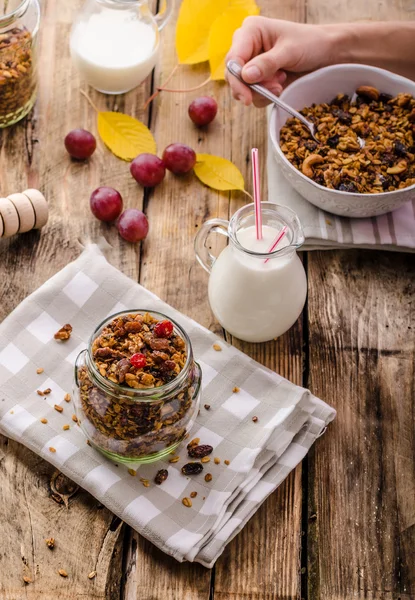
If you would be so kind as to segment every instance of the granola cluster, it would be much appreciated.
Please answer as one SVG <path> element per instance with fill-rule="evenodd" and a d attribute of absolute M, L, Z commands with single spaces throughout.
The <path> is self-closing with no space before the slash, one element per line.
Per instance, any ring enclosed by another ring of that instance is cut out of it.
<path fill-rule="evenodd" d="M 198 367 L 193 362 L 186 371 L 186 378 L 168 393 L 158 392 L 157 388 L 174 381 L 183 370 L 187 361 L 186 343 L 175 331 L 171 321 L 160 321 L 147 313 L 122 315 L 114 319 L 102 329 L 91 348 L 94 364 L 102 377 L 122 388 L 110 390 L 101 385 L 96 376 L 86 365 L 80 367 L 77 373 L 79 396 L 83 414 L 81 425 L 90 440 L 102 450 L 125 458 L 137 458 L 172 448 L 184 439 L 198 406 Z M 155 392 L 150 398 L 140 396 L 140 390 L 151 389 Z"/>
<path fill-rule="evenodd" d="M 358 193 L 380 193 L 404 188 L 415 184 L 415 100 L 409 93 L 400 93 L 395 98 L 370 86 L 361 86 L 356 91 L 356 100 L 352 102 L 349 96 L 340 93 L 328 104 L 311 105 L 300 112 L 317 126 L 317 137 L 320 143 L 313 140 L 309 131 L 295 118 L 290 118 L 282 128 L 280 134 L 280 142 L 281 148 L 287 158 L 297 169 L 320 185 L 342 191 Z M 359 138 L 363 141 L 364 145 L 359 142 Z"/>

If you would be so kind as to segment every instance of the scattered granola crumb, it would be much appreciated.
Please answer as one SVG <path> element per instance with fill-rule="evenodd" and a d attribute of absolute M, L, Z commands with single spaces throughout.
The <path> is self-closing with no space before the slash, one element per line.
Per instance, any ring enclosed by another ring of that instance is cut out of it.
<path fill-rule="evenodd" d="M 74 413 L 72 416 L 72 421 L 75 421 L 73 422 L 78 423 L 78 419 L 76 415 Z"/>
<path fill-rule="evenodd" d="M 55 539 L 53 537 L 45 539 L 45 542 L 48 547 L 48 548 L 53 549 L 55 546 Z"/>
<path fill-rule="evenodd" d="M 89 439 L 87 439 L 86 442 L 90 447 L 91 445 L 91 443 Z"/>
<path fill-rule="evenodd" d="M 69 339 L 71 335 L 73 327 L 69 324 L 65 324 L 59 331 L 54 334 L 54 338 L 57 340 L 65 341 Z"/>
<path fill-rule="evenodd" d="M 26 576 L 23 576 L 23 580 L 25 584 L 28 584 L 33 582 L 33 581 L 30 577 Z"/>
<path fill-rule="evenodd" d="M 57 452 L 55 451 L 57 450 L 53 447 L 49 447 L 49 451 L 53 453 Z"/>
<path fill-rule="evenodd" d="M 217 457 L 214 458 L 214 462 L 216 465 L 220 464 L 221 460 L 220 462 L 220 459 Z"/>
<path fill-rule="evenodd" d="M 42 374 L 44 371 L 44 369 L 42 368 L 38 368 L 36 371 L 37 374 Z"/>
<path fill-rule="evenodd" d="M 253 416 L 252 419 L 252 420 L 255 424 L 258 420 L 258 417 L 257 416 Z"/>
<path fill-rule="evenodd" d="M 201 458 L 201 462 L 203 463 L 207 463 L 210 462 L 210 457 L 208 456 L 204 456 L 206 457 Z"/>
<path fill-rule="evenodd" d="M 68 424 L 64 424 L 66 425 L 63 425 L 62 429 L 66 431 L 70 429 L 70 425 Z"/>
<path fill-rule="evenodd" d="M 14 414 L 14 410 L 10 410 L 10 414 Z"/>
<path fill-rule="evenodd" d="M 236 386 L 235 386 L 232 391 L 233 393 L 237 393 L 240 392 L 240 388 Z"/>
<path fill-rule="evenodd" d="M 205 404 L 204 407 L 206 410 L 210 410 L 210 408 L 211 408 L 209 404 Z"/>
<path fill-rule="evenodd" d="M 88 578 L 92 580 L 93 579 L 96 577 L 97 573 L 95 570 L 93 571 L 88 574 Z"/>
<path fill-rule="evenodd" d="M 142 480 L 142 485 L 147 488 L 150 487 L 150 482 L 147 480 L 143 481 Z"/>
<path fill-rule="evenodd" d="M 205 500 L 207 498 L 205 496 L 201 499 Z"/>
<path fill-rule="evenodd" d="M 169 463 L 177 463 L 179 461 L 180 457 L 181 456 L 175 456 L 170 459 L 169 458 Z"/>
<path fill-rule="evenodd" d="M 61 413 L 63 412 L 63 407 L 62 407 L 59 405 L 55 404 L 54 407 L 55 410 Z"/>
<path fill-rule="evenodd" d="M 191 499 L 192 498 L 195 498 L 197 496 L 197 492 L 196 491 L 192 491 L 190 494 Z"/>
<path fill-rule="evenodd" d="M 207 473 L 204 478 L 206 482 L 210 482 L 212 479 L 212 475 L 209 473 Z"/>
<path fill-rule="evenodd" d="M 200 438 L 195 438 L 191 440 L 187 446 L 187 449 L 192 448 L 194 446 L 195 446 L 199 445 L 200 441 Z"/>
<path fill-rule="evenodd" d="M 131 476 L 135 477 L 133 476 L 136 476 L 136 472 L 135 470 L 130 468 L 129 470 L 128 468 L 128 472 Z"/>
<path fill-rule="evenodd" d="M 214 344 L 213 345 L 213 349 L 216 351 L 222 351 L 222 349 L 220 345 L 216 343 Z"/>
<path fill-rule="evenodd" d="M 225 461 L 224 459 L 224 464 L 228 466 L 230 463 L 230 461 L 226 459 Z"/>
<path fill-rule="evenodd" d="M 42 424 L 47 424 L 48 422 L 49 421 L 45 418 L 41 418 L 40 421 Z"/>
<path fill-rule="evenodd" d="M 71 400 L 71 395 L 68 393 L 66 393 L 64 397 L 64 399 L 66 402 L 70 402 Z"/>
<path fill-rule="evenodd" d="M 44 396 L 44 394 L 41 390 L 37 390 L 37 394 L 40 396 Z"/>
<path fill-rule="evenodd" d="M 184 497 L 182 500 L 182 504 L 187 507 L 191 507 L 192 505 L 192 500 L 191 502 L 190 498 Z"/>
<path fill-rule="evenodd" d="M 59 575 L 66 578 L 67 576 L 68 578 L 68 574 L 65 569 L 59 569 L 58 572 Z"/>
<path fill-rule="evenodd" d="M 49 395 L 51 392 L 52 391 L 51 388 L 46 388 L 48 389 L 43 390 L 43 395 Z"/>

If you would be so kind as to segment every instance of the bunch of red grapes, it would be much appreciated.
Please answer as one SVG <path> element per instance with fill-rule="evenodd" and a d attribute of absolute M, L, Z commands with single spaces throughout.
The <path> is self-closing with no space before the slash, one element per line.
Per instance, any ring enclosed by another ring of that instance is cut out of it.
<path fill-rule="evenodd" d="M 137 242 L 146 238 L 149 228 L 148 219 L 142 211 L 132 208 L 123 211 L 123 202 L 120 192 L 110 187 L 100 187 L 92 192 L 90 199 L 90 208 L 96 218 L 105 222 L 115 222 L 120 236 L 130 242 Z M 182 175 L 191 171 L 196 163 L 196 154 L 193 149 L 183 143 L 173 143 L 165 148 L 161 158 L 153 154 L 145 153 L 139 155 L 131 162 L 130 171 L 135 180 L 144 187 L 154 187 L 163 181 L 167 169 L 176 175 Z M 72 158 L 79 160 L 86 160 L 93 154 L 96 148 L 96 139 L 89 131 L 82 129 L 75 129 L 68 133 L 65 139 L 65 147 Z M 212 122 L 216 115 L 218 109 L 216 101 L 211 97 L 206 96 L 195 99 L 188 108 L 189 117 L 198 126 L 204 126 Z"/>

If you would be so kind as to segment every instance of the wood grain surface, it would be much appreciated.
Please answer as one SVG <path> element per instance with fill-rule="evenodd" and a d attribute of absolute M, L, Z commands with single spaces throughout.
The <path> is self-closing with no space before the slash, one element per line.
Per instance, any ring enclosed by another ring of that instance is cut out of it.
<path fill-rule="evenodd" d="M 304 385 L 336 407 L 339 415 L 302 464 L 266 502 L 227 548 L 212 571 L 194 564 L 180 564 L 163 554 L 81 490 L 69 499 L 68 508 L 54 499 L 49 486 L 55 469 L 19 444 L 1 437 L 0 449 L 0 600 L 50 600 L 58 598 L 94 600 L 341 600 L 408 600 L 415 597 L 414 418 L 414 273 L 412 256 L 368 251 L 311 252 L 304 258 L 309 280 L 309 302 L 300 321 L 277 342 L 258 345 L 227 339 L 249 355 L 296 383 Z M 201 185 L 192 174 L 180 179 L 170 174 L 153 192 L 145 193 L 129 175 L 129 165 L 115 158 L 100 142 L 92 159 L 84 165 L 70 161 L 63 147 L 63 138 L 72 127 L 84 127 L 96 132 L 96 113 L 78 92 L 82 85 L 72 67 L 67 44 L 68 32 L 82 0 L 43 0 L 39 99 L 34 113 L 18 126 L 0 132 L 0 193 L 4 195 L 32 186 L 45 190 L 52 211 L 46 229 L 0 241 L 0 321 L 26 296 L 76 256 L 88 240 L 104 244 L 110 263 L 219 335 L 225 335 L 211 313 L 207 298 L 207 275 L 194 260 L 193 239 L 200 225 L 210 217 L 227 218 L 247 201 L 241 193 L 217 193 Z M 152 79 L 126 96 L 107 97 L 88 90 L 100 109 L 124 111 L 150 125 L 161 151 L 175 140 L 187 143 L 197 151 L 218 154 L 234 161 L 250 181 L 249 150 L 256 145 L 265 162 L 267 126 L 265 112 L 235 104 L 225 84 L 209 83 L 203 90 L 179 94 L 162 93 L 145 113 L 142 107 L 155 86 Z M 259 0 L 263 15 L 308 22 L 410 18 L 414 8 L 405 0 L 388 3 L 373 0 L 346 3 L 317 0 Z M 89 214 L 89 193 L 101 184 L 119 189 L 127 207 L 144 208 L 150 222 L 150 233 L 143 245 L 129 245 L 120 239 L 114 227 L 101 224 Z M 219 103 L 218 118 L 205 130 L 197 130 L 187 117 L 187 104 L 200 94 L 213 94 Z M 179 1 L 174 16 L 162 34 L 162 51 L 153 81 L 163 82 L 175 66 L 174 27 Z M 170 85 L 184 90 L 206 79 L 206 67 L 180 67 Z M 219 253 L 223 242 L 212 237 L 212 253 Z M 51 551 L 44 541 L 53 536 L 57 545 Z M 267 193 L 264 169 L 262 177 L 263 198 Z M 67 570 L 68 578 L 59 577 L 60 568 Z M 87 574 L 96 570 L 97 576 L 90 580 Z"/>

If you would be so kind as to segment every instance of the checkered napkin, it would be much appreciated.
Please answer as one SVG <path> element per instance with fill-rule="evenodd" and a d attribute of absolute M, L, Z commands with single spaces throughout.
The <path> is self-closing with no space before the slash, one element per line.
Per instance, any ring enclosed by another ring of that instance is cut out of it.
<path fill-rule="evenodd" d="M 208 567 L 212 566 L 228 542 L 236 535 L 265 499 L 303 458 L 314 441 L 335 416 L 336 411 L 304 389 L 296 386 L 260 365 L 177 311 L 109 265 L 97 246 L 89 246 L 76 261 L 67 266 L 19 305 L 0 326 L 0 430 L 6 435 L 24 444 L 53 464 L 158 547 L 178 560 L 197 561 Z M 212 481 L 207 483 L 202 475 L 189 478 L 182 475 L 179 468 L 187 462 L 185 446 L 181 449 L 179 463 L 161 463 L 139 466 L 136 477 L 131 476 L 125 466 L 113 464 L 87 444 L 82 432 L 72 421 L 73 407 L 64 401 L 64 396 L 72 387 L 74 362 L 98 322 L 113 313 L 124 309 L 152 309 L 164 312 L 179 322 L 190 335 L 196 359 L 202 367 L 203 383 L 202 408 L 191 435 L 214 447 L 211 462 L 204 465 L 204 473 L 212 473 Z M 57 342 L 52 336 L 65 323 L 72 323 L 74 333 L 67 342 Z M 159 468 L 168 468 L 169 478 L 160 486 L 151 483 Z M 198 492 L 189 508 L 180 501 L 192 491 Z M 50 395 L 40 397 L 35 391 L 51 388 Z M 151 480 L 149 489 L 140 483 L 140 477 Z M 220 343 L 221 353 L 213 349 L 213 343 Z M 64 409 L 61 413 L 53 409 L 55 403 Z M 220 457 L 220 464 L 214 464 L 213 457 Z M 212 407 L 208 412 L 203 407 L 206 402 Z M 71 424 L 70 430 L 63 430 L 63 424 Z M 38 368 L 44 368 L 42 375 L 35 372 Z M 235 386 L 241 388 L 237 394 L 232 391 Z M 42 424 L 40 418 L 47 418 L 47 424 Z M 254 415 L 258 417 L 256 424 L 251 420 Z"/>

